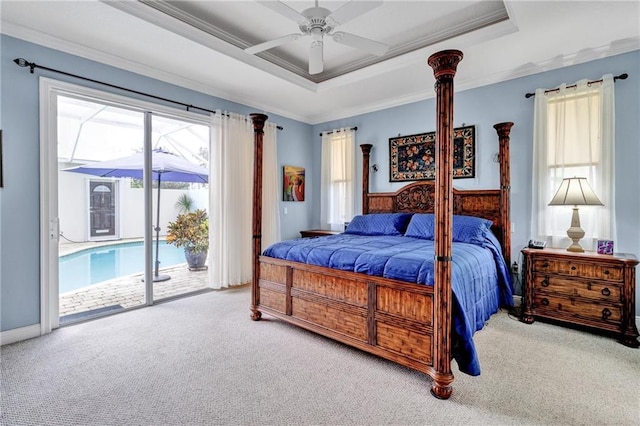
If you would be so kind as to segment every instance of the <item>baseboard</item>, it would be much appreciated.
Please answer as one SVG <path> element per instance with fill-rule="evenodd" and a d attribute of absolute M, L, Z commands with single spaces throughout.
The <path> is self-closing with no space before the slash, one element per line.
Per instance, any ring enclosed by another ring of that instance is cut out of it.
<path fill-rule="evenodd" d="M 13 343 L 32 338 L 41 336 L 41 328 L 40 324 L 36 324 L 28 326 L 0 332 L 0 346 Z"/>
<path fill-rule="evenodd" d="M 35 324 L 33 325 L 0 332 L 0 346 L 40 336 L 40 324 Z M 514 306 L 521 306 L 522 297 L 517 295 L 513 295 Z M 640 315 L 635 317 L 636 326 L 640 329 Z"/>

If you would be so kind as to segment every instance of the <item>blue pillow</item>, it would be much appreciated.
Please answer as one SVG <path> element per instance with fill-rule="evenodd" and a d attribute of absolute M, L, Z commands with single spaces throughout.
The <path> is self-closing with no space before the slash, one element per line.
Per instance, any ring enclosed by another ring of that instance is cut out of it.
<path fill-rule="evenodd" d="M 485 219 L 472 216 L 458 215 L 453 215 L 453 226 L 452 238 L 454 242 L 461 242 L 474 244 L 484 246 L 487 233 L 492 225 L 492 221 Z M 411 219 L 404 236 L 424 239 L 433 240 L 435 235 L 435 214 L 415 214 Z"/>
<path fill-rule="evenodd" d="M 472 216 L 454 215 L 453 218 L 453 233 L 452 240 L 458 242 L 462 242 L 474 244 L 481 246 L 485 245 L 486 236 L 490 229 L 493 222 L 487 219 Z"/>
<path fill-rule="evenodd" d="M 411 213 L 377 213 L 379 214 L 358 215 L 353 218 L 344 232 L 348 234 L 367 235 L 401 235 L 405 232 L 407 225 L 412 215 Z"/>
<path fill-rule="evenodd" d="M 435 218 L 434 214 L 414 214 L 410 221 L 404 236 L 430 240 L 434 240 L 435 231 L 435 227 L 434 222 Z"/>

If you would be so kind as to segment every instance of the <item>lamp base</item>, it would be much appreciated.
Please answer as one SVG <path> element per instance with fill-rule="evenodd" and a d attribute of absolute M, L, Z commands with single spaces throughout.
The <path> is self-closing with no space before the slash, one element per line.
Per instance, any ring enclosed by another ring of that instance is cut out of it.
<path fill-rule="evenodd" d="M 567 249 L 567 251 L 572 252 L 584 252 L 584 249 L 580 246 L 579 242 L 581 238 L 585 236 L 585 231 L 580 227 L 578 221 L 578 226 L 574 226 L 570 227 L 567 231 L 568 236 L 573 242 Z M 577 212 L 577 209 L 574 209 L 574 212 Z"/>
<path fill-rule="evenodd" d="M 572 252 L 580 252 L 578 253 L 584 252 L 584 250 L 579 244 L 574 242 L 574 243 L 567 248 L 567 251 Z"/>

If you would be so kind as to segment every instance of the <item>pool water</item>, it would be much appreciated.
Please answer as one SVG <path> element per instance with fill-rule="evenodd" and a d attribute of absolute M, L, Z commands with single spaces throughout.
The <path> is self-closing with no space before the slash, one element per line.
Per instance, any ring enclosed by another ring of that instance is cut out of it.
<path fill-rule="evenodd" d="M 59 257 L 59 293 L 61 294 L 93 284 L 119 277 L 144 272 L 144 247 L 143 242 L 132 242 L 91 248 Z M 183 248 L 178 248 L 161 240 L 159 247 L 159 258 L 161 268 L 186 263 Z M 155 241 L 153 247 L 153 268 L 155 268 Z"/>

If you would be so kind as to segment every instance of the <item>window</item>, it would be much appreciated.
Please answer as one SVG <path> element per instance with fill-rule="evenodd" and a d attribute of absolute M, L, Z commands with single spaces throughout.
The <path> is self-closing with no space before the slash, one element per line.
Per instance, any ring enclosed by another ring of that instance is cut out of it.
<path fill-rule="evenodd" d="M 354 177 L 355 169 L 355 130 L 344 128 L 322 134 L 322 156 L 321 189 L 322 202 L 321 207 L 321 222 L 323 227 L 333 230 L 343 230 L 345 222 L 349 221 L 354 216 L 355 202 L 355 181 Z"/>
<path fill-rule="evenodd" d="M 606 238 L 615 240 L 614 205 L 614 175 L 613 171 L 614 139 L 613 80 L 611 76 L 605 76 L 601 83 L 583 80 L 572 86 L 562 85 L 559 89 L 546 92 L 542 88 L 536 91 L 534 130 L 533 192 L 532 215 L 532 237 L 547 240 L 552 246 L 563 247 L 570 245 L 566 233 L 570 223 L 572 211 L 571 207 L 547 206 L 565 177 L 585 177 L 603 203 L 603 207 L 585 206 L 579 209 L 581 224 L 586 234 L 583 240 L 587 250 L 593 249 L 587 239 Z"/>

